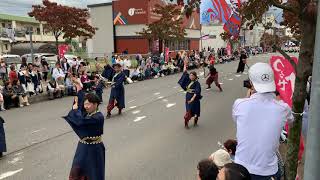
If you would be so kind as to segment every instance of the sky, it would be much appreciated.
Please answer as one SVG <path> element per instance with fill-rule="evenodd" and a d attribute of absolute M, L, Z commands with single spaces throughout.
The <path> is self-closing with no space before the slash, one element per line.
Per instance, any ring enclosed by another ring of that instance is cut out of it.
<path fill-rule="evenodd" d="M 31 8 L 33 4 L 42 4 L 42 0 L 0 0 L 0 13 L 18 15 L 23 16 L 27 16 L 27 13 L 31 11 Z M 52 0 L 50 1 L 54 1 L 60 4 L 71 6 L 79 7 L 83 8 L 87 7 L 88 4 L 93 4 L 100 3 L 111 2 L 111 0 Z"/>
<path fill-rule="evenodd" d="M 16 15 L 23 16 L 28 16 L 27 13 L 31 11 L 31 8 L 33 4 L 42 4 L 42 0 L 0 0 L 0 13 Z M 113 0 L 50 0 L 64 5 L 73 6 L 82 8 L 86 8 L 88 4 L 93 4 L 110 2 Z M 282 17 L 280 14 L 277 19 L 278 21 L 282 21 Z M 277 16 L 281 11 L 277 11 L 273 13 Z M 230 0 L 225 1 L 230 2 Z"/>

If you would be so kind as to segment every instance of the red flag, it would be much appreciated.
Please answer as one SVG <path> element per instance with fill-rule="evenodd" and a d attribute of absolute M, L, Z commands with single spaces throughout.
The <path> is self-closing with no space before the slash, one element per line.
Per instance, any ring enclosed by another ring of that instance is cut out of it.
<path fill-rule="evenodd" d="M 62 44 L 58 46 L 59 56 L 59 58 L 65 57 L 64 56 L 69 49 L 69 46 L 66 44 Z"/>

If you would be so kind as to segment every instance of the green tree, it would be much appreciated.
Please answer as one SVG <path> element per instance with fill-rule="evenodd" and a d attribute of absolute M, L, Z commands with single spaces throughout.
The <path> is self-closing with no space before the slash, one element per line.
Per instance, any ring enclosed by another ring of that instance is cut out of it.
<path fill-rule="evenodd" d="M 179 40 L 183 40 L 186 34 L 185 29 L 181 27 L 183 18 L 176 19 L 181 14 L 180 10 L 176 8 L 176 5 L 172 4 L 170 4 L 166 6 L 162 6 L 157 4 L 154 9 L 153 12 L 157 14 L 161 15 L 161 19 L 154 22 L 150 24 L 140 32 L 136 33 L 144 37 L 149 40 L 154 41 L 159 40 L 159 52 L 162 52 L 162 44 L 166 42 L 174 41 Z"/>
<path fill-rule="evenodd" d="M 52 2 L 48 0 L 43 0 L 43 5 L 33 5 L 32 10 L 29 14 L 29 16 L 33 17 L 40 22 L 44 22 L 46 27 L 52 32 L 55 37 L 56 41 L 56 51 L 58 54 L 58 40 L 61 35 L 63 35 L 63 38 L 69 39 L 74 38 L 78 36 L 82 36 L 91 37 L 95 34 L 96 28 L 95 28 L 88 24 L 88 20 L 90 16 L 88 9 L 82 9 L 60 5 L 56 3 Z"/>

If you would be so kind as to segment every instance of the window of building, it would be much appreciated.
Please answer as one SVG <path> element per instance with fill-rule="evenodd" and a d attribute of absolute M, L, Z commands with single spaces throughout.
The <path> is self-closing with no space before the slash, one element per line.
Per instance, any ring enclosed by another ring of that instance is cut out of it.
<path fill-rule="evenodd" d="M 182 50 L 189 50 L 189 41 L 187 40 L 183 40 L 181 41 L 174 41 L 166 42 L 165 45 L 167 47 L 171 50 L 173 51 Z"/>
<path fill-rule="evenodd" d="M 39 35 L 40 35 L 40 28 L 37 28 L 37 30 L 36 34 Z"/>
<path fill-rule="evenodd" d="M 3 45 L 5 46 L 5 50 L 8 50 L 8 44 Z"/>
<path fill-rule="evenodd" d="M 1 23 L 3 28 L 5 28 L 5 23 Z"/>

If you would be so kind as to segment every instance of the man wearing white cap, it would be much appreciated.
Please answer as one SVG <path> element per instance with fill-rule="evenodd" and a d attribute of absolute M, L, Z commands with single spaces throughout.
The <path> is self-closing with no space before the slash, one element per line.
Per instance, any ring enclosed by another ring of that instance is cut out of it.
<path fill-rule="evenodd" d="M 236 124 L 238 144 L 235 157 L 235 162 L 244 166 L 247 168 L 252 176 L 252 180 L 270 180 L 278 171 L 278 160 L 276 155 L 279 145 L 279 140 L 282 129 L 288 119 L 290 122 L 293 118 L 291 111 L 288 105 L 281 101 L 276 100 L 275 91 L 276 90 L 274 78 L 274 74 L 270 65 L 265 63 L 257 63 L 249 69 L 249 77 L 252 87 L 253 94 L 250 97 L 236 100 L 233 106 L 233 118 Z"/>

